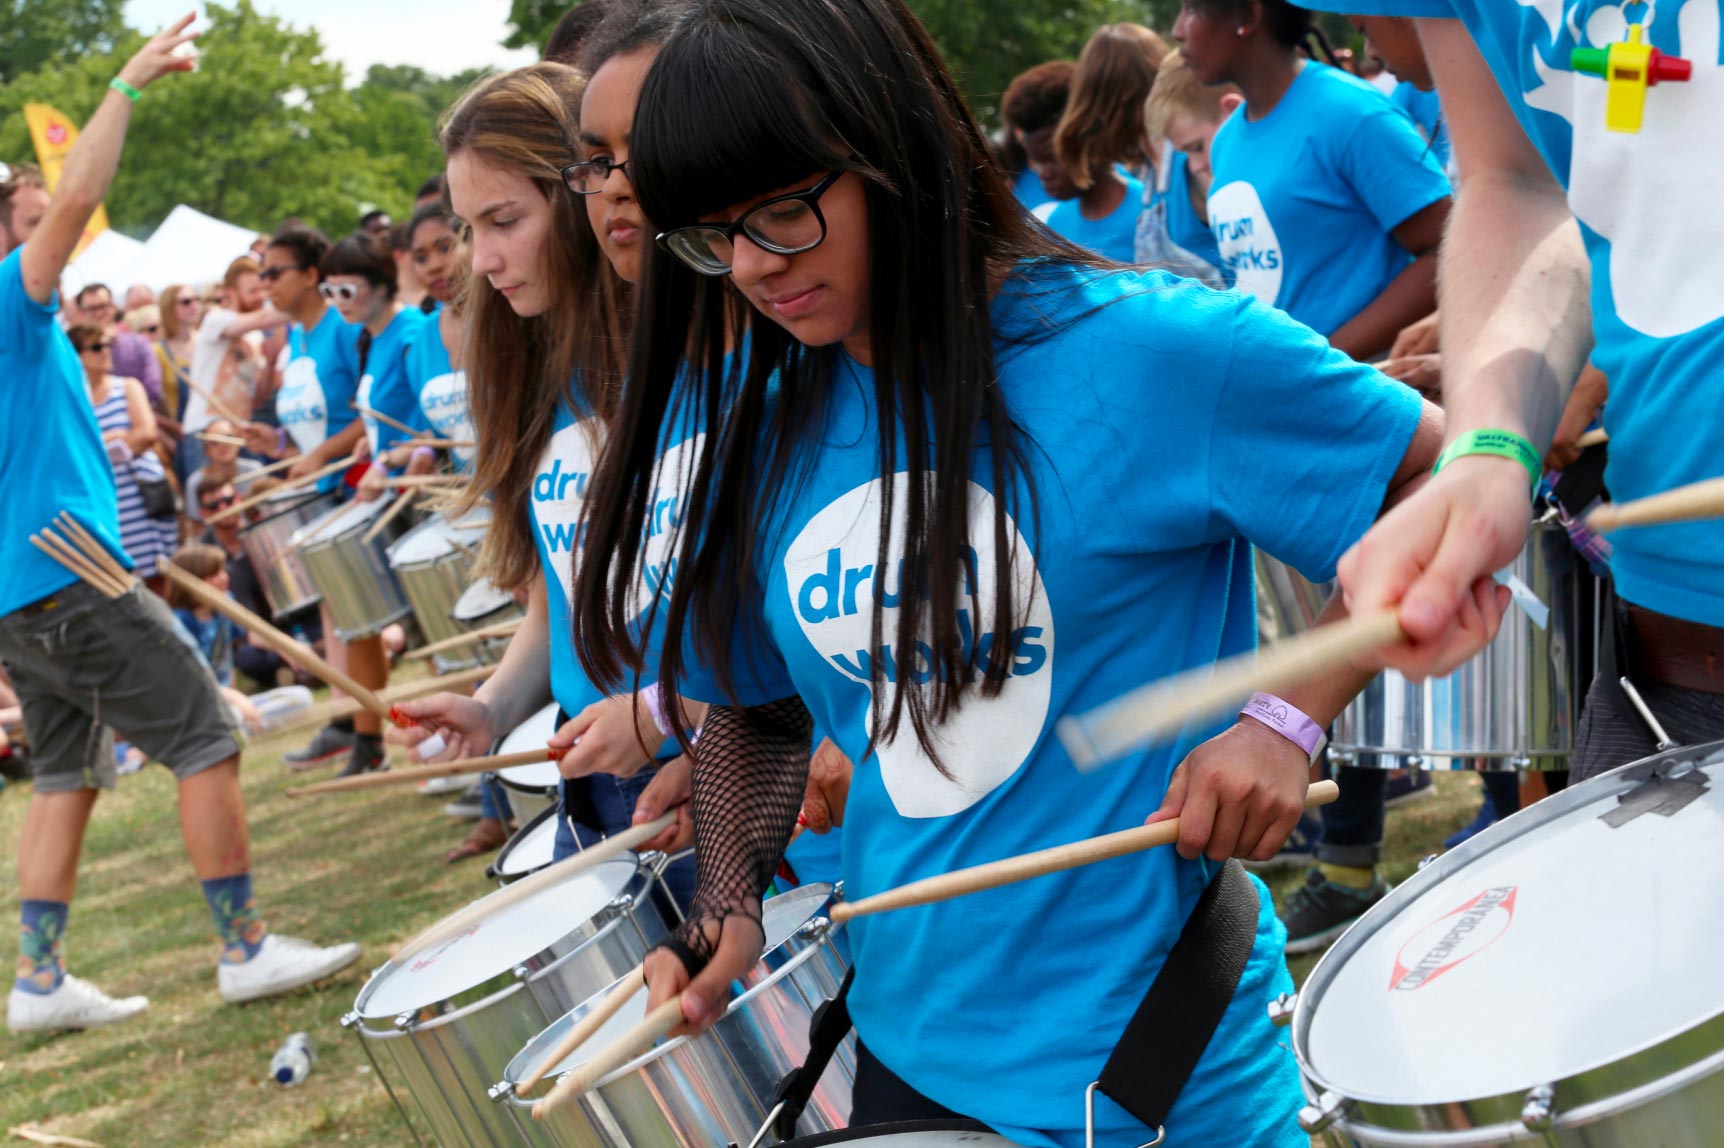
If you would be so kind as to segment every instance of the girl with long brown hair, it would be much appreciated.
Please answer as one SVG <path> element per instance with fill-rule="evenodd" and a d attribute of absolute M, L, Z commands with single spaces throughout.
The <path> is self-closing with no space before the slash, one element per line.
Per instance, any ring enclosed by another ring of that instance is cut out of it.
<path fill-rule="evenodd" d="M 444 694 L 402 707 L 448 740 L 448 757 L 486 752 L 490 743 L 554 699 L 566 716 L 551 744 L 564 754 L 564 811 L 585 810 L 587 827 L 606 834 L 625 827 L 666 739 L 629 693 L 611 698 L 592 684 L 573 655 L 569 604 L 588 483 L 620 392 L 631 290 L 596 236 L 583 200 L 579 110 L 584 76 L 572 67 L 546 62 L 487 79 L 466 94 L 447 114 L 442 130 L 452 208 L 469 237 L 472 268 L 463 307 L 468 328 L 463 353 L 477 443 L 468 507 L 486 498 L 493 510 L 481 566 L 502 587 L 530 586 L 527 618 L 512 640 L 497 673 L 471 699 Z M 578 847 L 567 817 L 559 829 L 558 857 Z M 473 851 L 500 844 L 498 821 Z M 405 731 L 402 741 L 415 745 L 424 731 Z"/>

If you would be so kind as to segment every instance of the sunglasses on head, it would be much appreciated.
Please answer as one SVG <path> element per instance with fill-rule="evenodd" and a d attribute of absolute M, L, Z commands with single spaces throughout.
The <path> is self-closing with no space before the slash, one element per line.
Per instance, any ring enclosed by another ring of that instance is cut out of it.
<path fill-rule="evenodd" d="M 289 272 L 308 270 L 303 265 L 273 265 L 262 268 L 259 272 L 259 279 L 265 283 L 272 283 L 283 275 Z"/>
<path fill-rule="evenodd" d="M 318 289 L 323 298 L 330 302 L 352 302 L 358 297 L 360 290 L 357 286 L 349 284 L 320 284 Z"/>

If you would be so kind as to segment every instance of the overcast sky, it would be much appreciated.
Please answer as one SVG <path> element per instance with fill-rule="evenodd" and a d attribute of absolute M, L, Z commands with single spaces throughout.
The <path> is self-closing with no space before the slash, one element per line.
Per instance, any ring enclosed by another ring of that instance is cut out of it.
<path fill-rule="evenodd" d="M 534 53 L 506 50 L 498 45 L 505 34 L 509 0 L 255 0 L 259 10 L 282 16 L 294 27 L 314 27 L 320 34 L 327 52 L 347 65 L 350 82 L 356 82 L 372 63 L 412 64 L 437 74 L 447 74 L 482 65 L 505 67 L 531 62 Z M 127 0 L 127 23 L 152 32 L 176 17 L 201 6 L 191 0 Z"/>

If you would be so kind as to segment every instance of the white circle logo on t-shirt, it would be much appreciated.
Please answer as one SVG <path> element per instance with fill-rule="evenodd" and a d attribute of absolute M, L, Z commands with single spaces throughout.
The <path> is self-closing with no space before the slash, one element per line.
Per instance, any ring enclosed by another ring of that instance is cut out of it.
<path fill-rule="evenodd" d="M 657 594 L 668 595 L 674 584 L 677 563 L 676 552 L 680 538 L 679 529 L 687 513 L 687 495 L 705 438 L 705 434 L 696 434 L 663 453 L 656 464 L 654 494 L 645 529 L 641 576 L 636 582 L 630 612 L 632 618 L 639 619 Z"/>
<path fill-rule="evenodd" d="M 326 440 L 328 433 L 328 417 L 327 404 L 314 359 L 307 355 L 289 361 L 283 373 L 283 381 L 276 398 L 277 419 L 282 427 L 287 430 L 302 453 L 310 453 Z"/>
<path fill-rule="evenodd" d="M 556 430 L 543 455 L 531 488 L 533 518 L 542 545 L 549 558 L 556 585 L 560 587 L 565 601 L 571 601 L 574 557 L 578 547 L 584 499 L 591 482 L 594 455 L 591 429 L 582 422 Z"/>
<path fill-rule="evenodd" d="M 1277 235 L 1255 187 L 1243 181 L 1235 181 L 1211 191 L 1208 201 L 1210 223 L 1226 268 L 1235 276 L 1237 289 L 1269 305 L 1276 305 L 1283 279 L 1284 257 Z"/>
<path fill-rule="evenodd" d="M 470 419 L 468 389 L 464 371 L 457 370 L 434 377 L 423 385 L 419 398 L 421 409 L 439 437 L 448 440 L 470 442 L 476 438 Z M 471 463 L 476 452 L 470 447 L 459 447 L 452 450 L 453 455 L 463 463 Z"/>
<path fill-rule="evenodd" d="M 1006 523 L 1013 550 L 1014 599 L 1029 604 L 1025 620 L 1008 635 L 980 632 L 992 617 L 995 601 L 994 495 L 972 482 L 970 489 L 971 585 L 960 599 L 959 629 L 978 681 L 989 650 L 999 641 L 1012 642 L 1011 676 L 998 697 L 985 698 L 975 691 L 935 735 L 939 754 L 951 777 L 942 775 L 925 753 L 906 720 L 894 742 L 876 746 L 884 786 L 901 816 L 920 818 L 950 816 L 970 808 L 1005 783 L 1024 765 L 1041 737 L 1051 704 L 1054 621 L 1050 602 L 1028 544 L 1012 520 Z M 881 575 L 876 572 L 884 481 L 875 479 L 839 497 L 807 521 L 784 558 L 790 603 L 803 632 L 830 670 L 872 690 L 872 667 L 878 662 L 888 688 L 905 675 L 925 682 L 931 673 L 925 647 L 907 651 L 894 649 L 902 557 Z M 873 601 L 877 591 L 882 603 L 883 648 L 870 654 Z M 902 498 L 897 501 L 892 553 L 901 554 L 907 509 Z"/>

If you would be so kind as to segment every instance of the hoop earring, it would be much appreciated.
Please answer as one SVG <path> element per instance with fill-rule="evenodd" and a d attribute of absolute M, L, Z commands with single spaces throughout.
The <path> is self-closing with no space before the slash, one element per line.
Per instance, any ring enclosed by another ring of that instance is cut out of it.
<path fill-rule="evenodd" d="M 1248 30 L 1243 26 L 1238 28 L 1236 34 L 1240 37 L 1244 37 L 1248 34 Z"/>

